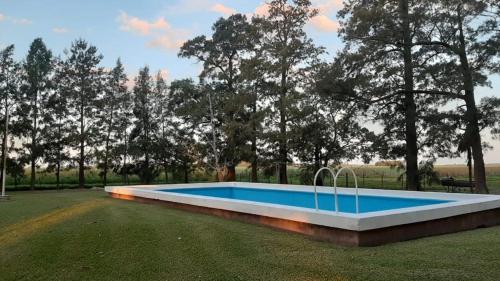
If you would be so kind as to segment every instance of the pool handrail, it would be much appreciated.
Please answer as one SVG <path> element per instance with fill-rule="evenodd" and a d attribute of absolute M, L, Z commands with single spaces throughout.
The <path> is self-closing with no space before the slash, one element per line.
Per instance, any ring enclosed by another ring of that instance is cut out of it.
<path fill-rule="evenodd" d="M 322 167 L 317 171 L 315 175 L 313 185 L 314 183 L 314 188 L 315 204 L 315 208 L 317 212 L 319 209 L 318 199 L 317 188 L 316 183 L 318 175 L 324 170 L 328 170 L 333 178 L 335 183 L 335 174 L 333 170 L 327 167 Z M 338 202 L 337 189 L 335 184 L 334 183 L 335 208 L 335 212 L 339 213 L 338 212 Z"/>
<path fill-rule="evenodd" d="M 358 190 L 357 177 L 355 173 L 351 168 L 347 167 L 342 167 L 342 168 L 338 170 L 334 178 L 334 187 L 336 192 L 337 186 L 337 179 L 340 174 L 343 170 L 347 170 L 351 172 L 354 177 L 355 185 L 355 198 L 356 210 L 356 214 L 360 213 L 359 212 L 359 201 Z M 338 203 L 337 201 L 336 204 L 336 208 L 337 210 Z M 334 199 L 338 200 L 337 197 Z"/>

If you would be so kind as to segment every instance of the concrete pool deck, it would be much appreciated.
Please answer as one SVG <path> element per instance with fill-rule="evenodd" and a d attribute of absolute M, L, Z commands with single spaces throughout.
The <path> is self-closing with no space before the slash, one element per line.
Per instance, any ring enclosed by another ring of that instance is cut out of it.
<path fill-rule="evenodd" d="M 180 184 L 165 185 L 109 186 L 105 189 L 111 196 L 122 199 L 165 204 L 171 207 L 255 223 L 267 225 L 272 227 L 305 234 L 318 239 L 345 245 L 366 246 L 372 246 L 429 236 L 455 232 L 500 224 L 500 196 L 492 195 L 462 194 L 365 189 L 359 189 L 360 195 L 382 196 L 406 198 L 419 198 L 445 200 L 453 200 L 453 202 L 357 214 L 327 211 L 250 201 L 165 192 L 169 189 L 185 188 L 234 187 L 287 190 L 313 192 L 312 186 L 226 182 L 220 183 Z M 354 194 L 355 190 L 351 188 L 338 188 L 339 194 Z M 317 192 L 326 193 L 333 193 L 333 187 L 319 187 Z"/>

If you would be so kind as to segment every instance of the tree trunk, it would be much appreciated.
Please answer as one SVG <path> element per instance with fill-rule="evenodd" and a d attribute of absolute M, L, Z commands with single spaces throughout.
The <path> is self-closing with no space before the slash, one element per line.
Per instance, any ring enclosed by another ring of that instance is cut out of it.
<path fill-rule="evenodd" d="M 251 143 L 252 160 L 251 163 L 251 181 L 254 182 L 258 182 L 258 167 L 257 146 L 257 132 L 256 119 L 255 121 L 257 110 L 257 94 L 254 95 L 254 100 L 252 104 L 252 111 L 253 115 L 252 126 L 252 131 L 253 133 Z"/>
<path fill-rule="evenodd" d="M 412 46 L 411 32 L 410 28 L 408 0 L 400 0 L 400 11 L 402 23 L 403 44 L 404 70 L 404 87 L 405 93 L 404 98 L 405 120 L 406 159 L 406 164 L 407 186 L 409 190 L 420 190 L 420 181 L 418 171 L 418 151 L 416 125 L 416 106 L 413 92 L 414 88 L 413 75 L 413 66 L 411 46 Z"/>
<path fill-rule="evenodd" d="M 82 104 L 80 107 L 80 142 L 79 163 L 79 188 L 84 188 L 85 186 L 85 176 L 84 172 L 85 158 L 85 137 L 84 116 L 84 110 L 83 99 L 84 99 L 82 96 L 81 100 Z"/>
<path fill-rule="evenodd" d="M 184 163 L 184 181 L 185 183 L 189 183 L 188 172 L 188 168 L 186 163 Z"/>
<path fill-rule="evenodd" d="M 127 164 L 128 150 L 128 146 L 127 133 L 125 130 L 125 146 L 123 162 L 123 177 L 124 183 L 128 185 L 128 171 Z"/>
<path fill-rule="evenodd" d="M 236 181 L 236 172 L 235 165 L 227 165 L 226 168 L 227 172 L 226 174 L 225 181 Z"/>
<path fill-rule="evenodd" d="M 483 155 L 481 138 L 478 120 L 478 115 L 474 93 L 474 86 L 472 70 L 469 65 L 466 48 L 465 37 L 463 31 L 463 20 L 461 16 L 462 6 L 460 5 L 457 10 L 458 11 L 459 43 L 459 54 L 464 85 L 464 90 L 465 94 L 464 98 L 466 105 L 466 118 L 467 122 L 466 133 L 467 141 L 472 149 L 472 154 L 474 162 L 474 175 L 476 184 L 475 189 L 475 193 L 489 193 L 486 181 L 485 165 Z"/>
<path fill-rule="evenodd" d="M 56 169 L 56 187 L 59 191 L 60 187 L 60 161 L 58 161 Z"/>
<path fill-rule="evenodd" d="M 33 102 L 33 125 L 31 139 L 31 153 L 30 157 L 31 163 L 31 172 L 30 189 L 34 191 L 34 187 L 36 179 L 36 160 L 38 152 L 37 147 L 38 146 L 37 139 L 37 125 L 38 109 L 38 105 L 37 101 L 38 97 L 38 89 L 35 93 L 35 96 Z"/>
<path fill-rule="evenodd" d="M 286 69 L 282 66 L 281 81 L 281 90 L 279 100 L 280 123 L 279 124 L 280 133 L 279 138 L 279 161 L 278 165 L 279 169 L 279 184 L 288 184 L 287 173 L 287 156 L 288 152 L 287 145 L 287 137 L 286 114 L 286 108 L 287 80 L 287 76 Z"/>
<path fill-rule="evenodd" d="M 315 175 L 315 174 L 321 167 L 320 150 L 318 146 L 316 145 L 314 149 L 314 165 L 313 178 Z M 313 182 L 313 186 L 315 184 L 318 186 L 323 186 L 324 184 L 323 178 L 323 174 L 320 174 L 317 179 L 316 183 Z M 314 182 L 314 178 L 313 179 Z"/>
<path fill-rule="evenodd" d="M 106 136 L 105 145 L 105 155 L 104 159 L 103 176 L 103 186 L 106 187 L 107 183 L 107 179 L 109 155 L 109 146 L 111 130 L 113 114 L 111 111 L 110 115 L 111 114 L 110 120 L 108 124 L 108 131 Z M 113 110 L 113 107 L 110 109 Z"/>
<path fill-rule="evenodd" d="M 168 165 L 165 164 L 164 167 L 165 178 L 165 182 L 168 183 L 169 178 L 168 177 Z"/>
<path fill-rule="evenodd" d="M 471 189 L 471 193 L 473 193 L 473 181 L 472 164 L 472 153 L 471 148 L 472 147 L 468 146 L 467 151 L 467 160 L 468 174 L 469 184 Z"/>
<path fill-rule="evenodd" d="M 257 155 L 256 140 L 255 137 L 252 141 L 251 147 L 252 153 L 251 172 L 251 181 L 254 182 L 258 182 L 258 170 Z"/>

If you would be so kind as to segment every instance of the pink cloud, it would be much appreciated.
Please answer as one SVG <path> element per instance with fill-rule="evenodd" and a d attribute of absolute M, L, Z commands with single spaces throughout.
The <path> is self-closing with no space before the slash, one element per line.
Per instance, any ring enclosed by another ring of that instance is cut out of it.
<path fill-rule="evenodd" d="M 219 13 L 225 16 L 229 16 L 238 12 L 235 9 L 231 8 L 219 3 L 218 3 L 214 5 L 213 5 L 210 10 L 214 12 Z"/>
<path fill-rule="evenodd" d="M 161 69 L 160 72 L 160 76 L 166 81 L 168 81 L 170 77 L 170 74 L 168 70 L 166 69 Z"/>
<path fill-rule="evenodd" d="M 125 31 L 131 31 L 136 32 L 142 35 L 148 35 L 154 30 L 168 30 L 172 28 L 168 22 L 162 17 L 158 18 L 156 21 L 152 22 L 145 20 L 141 20 L 140 18 L 131 16 L 122 11 L 118 19 L 120 23 L 120 28 Z"/>
<path fill-rule="evenodd" d="M 176 39 L 169 35 L 164 35 L 162 36 L 156 37 L 147 43 L 148 48 L 149 47 L 153 47 L 165 49 L 177 49 L 181 47 L 186 40 L 182 39 Z"/>
<path fill-rule="evenodd" d="M 320 31 L 329 32 L 335 32 L 337 31 L 339 27 L 339 23 L 336 21 L 331 19 L 327 16 L 322 14 L 320 14 L 316 16 L 312 18 L 311 18 L 309 23 L 315 28 Z"/>
<path fill-rule="evenodd" d="M 343 8 L 343 0 L 315 0 L 317 1 L 313 1 L 313 6 L 318 9 L 320 14 L 330 13 L 336 11 L 337 11 Z"/>
<path fill-rule="evenodd" d="M 258 16 L 268 16 L 269 14 L 269 5 L 266 3 L 264 3 L 255 8 L 255 12 L 254 14 Z"/>
<path fill-rule="evenodd" d="M 161 17 L 154 21 L 150 21 L 131 16 L 124 12 L 122 12 L 117 19 L 120 25 L 120 29 L 127 32 L 130 32 L 149 38 L 147 45 L 148 47 L 165 49 L 166 50 L 177 50 L 186 40 L 189 34 L 186 30 L 174 28 L 171 24 Z"/>
<path fill-rule="evenodd" d="M 0 12 L 0 21 L 3 21 L 6 17 L 2 14 Z"/>

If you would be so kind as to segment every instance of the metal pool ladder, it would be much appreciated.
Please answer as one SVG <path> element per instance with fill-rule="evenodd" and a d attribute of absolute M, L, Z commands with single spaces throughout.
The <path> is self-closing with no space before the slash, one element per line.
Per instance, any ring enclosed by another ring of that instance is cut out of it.
<path fill-rule="evenodd" d="M 356 214 L 360 213 L 359 212 L 359 194 L 358 190 L 357 177 L 355 173 L 352 169 L 348 167 L 344 167 L 338 170 L 336 174 L 330 168 L 326 167 L 321 167 L 316 173 L 314 179 L 314 185 L 315 203 L 315 207 L 317 211 L 319 210 L 318 203 L 318 199 L 317 188 L 316 183 L 318 175 L 324 170 L 328 170 L 330 172 L 334 179 L 334 186 L 335 208 L 335 212 L 338 213 L 339 211 L 338 195 L 337 190 L 337 179 L 340 174 L 343 170 L 347 170 L 351 172 L 354 177 L 355 185 L 355 196 Z"/>

